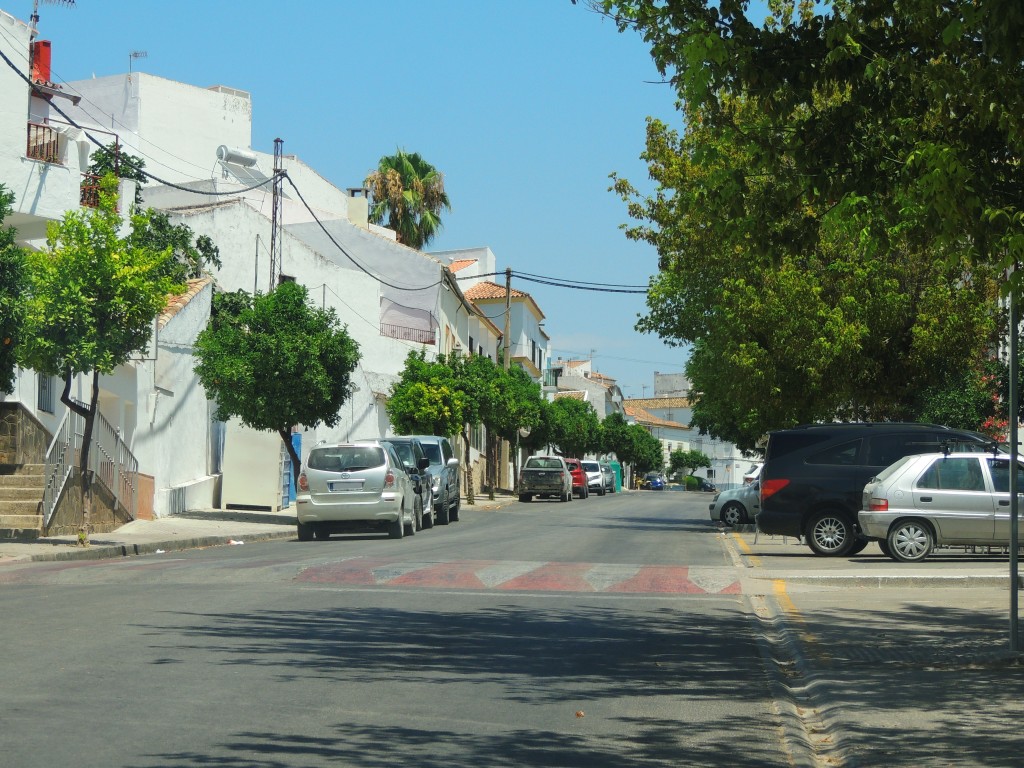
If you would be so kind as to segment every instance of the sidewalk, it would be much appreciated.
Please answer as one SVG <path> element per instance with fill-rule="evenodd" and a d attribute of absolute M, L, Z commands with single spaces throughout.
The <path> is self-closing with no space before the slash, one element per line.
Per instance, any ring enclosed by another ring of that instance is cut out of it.
<path fill-rule="evenodd" d="M 0 565 L 20 561 L 46 561 L 115 558 L 216 546 L 235 545 L 277 539 L 296 538 L 295 506 L 277 512 L 210 509 L 191 511 L 178 515 L 152 520 L 136 520 L 108 533 L 91 534 L 89 546 L 79 546 L 76 536 L 45 537 L 32 542 L 0 541 Z M 462 511 L 498 509 L 514 501 L 515 496 L 500 494 L 491 502 L 485 494 L 476 498 L 472 507 L 462 500 Z"/>

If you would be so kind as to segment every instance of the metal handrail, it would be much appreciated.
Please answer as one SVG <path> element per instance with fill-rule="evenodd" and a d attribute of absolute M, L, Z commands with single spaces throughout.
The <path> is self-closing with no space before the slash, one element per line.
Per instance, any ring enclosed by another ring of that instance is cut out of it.
<path fill-rule="evenodd" d="M 120 503 L 128 512 L 131 519 L 136 520 L 138 488 L 138 462 L 119 434 L 101 414 L 97 411 L 90 450 L 89 468 L 113 496 L 115 503 Z M 47 451 L 44 470 L 45 482 L 43 504 L 43 527 L 48 526 L 56 509 L 56 505 L 72 473 L 83 444 L 85 419 L 76 412 L 68 409 L 62 419 Z"/>
<path fill-rule="evenodd" d="M 426 344 L 432 344 L 436 343 L 436 337 L 433 331 L 429 330 L 404 326 L 382 322 L 380 325 L 380 335 L 382 336 Z"/>

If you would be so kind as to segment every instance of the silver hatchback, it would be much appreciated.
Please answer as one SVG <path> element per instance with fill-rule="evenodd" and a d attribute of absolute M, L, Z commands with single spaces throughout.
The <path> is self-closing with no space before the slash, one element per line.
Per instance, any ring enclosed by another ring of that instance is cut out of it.
<path fill-rule="evenodd" d="M 956 453 L 932 453 L 904 457 L 882 471 L 865 486 L 858 520 L 861 531 L 869 539 L 877 541 L 883 552 L 900 562 L 919 562 L 927 558 L 936 546 L 959 545 L 1008 546 L 1010 537 L 1010 457 L 1004 454 Z M 1024 490 L 1024 466 L 1018 465 L 1018 488 Z"/>
<path fill-rule="evenodd" d="M 316 446 L 312 449 L 298 480 L 298 490 L 296 502 L 298 540 L 325 539 L 335 532 L 384 528 L 393 539 L 416 533 L 416 512 L 418 498 L 407 470 L 392 445 L 378 441 Z"/>
<path fill-rule="evenodd" d="M 751 484 L 744 485 L 717 493 L 709 505 L 710 519 L 714 521 L 720 521 L 727 526 L 732 526 L 747 523 L 752 523 L 760 508 L 760 489 L 759 484 L 756 480 Z"/>

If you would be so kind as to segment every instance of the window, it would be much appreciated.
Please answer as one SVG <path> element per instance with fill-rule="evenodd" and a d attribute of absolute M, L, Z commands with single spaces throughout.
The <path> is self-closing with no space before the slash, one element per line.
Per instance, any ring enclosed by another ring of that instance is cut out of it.
<path fill-rule="evenodd" d="M 989 458 L 988 461 L 991 473 L 995 491 L 999 493 L 1009 493 L 1009 471 L 1010 463 L 1008 459 Z M 1024 467 L 1018 465 L 1017 489 L 1019 493 L 1024 491 Z"/>
<path fill-rule="evenodd" d="M 869 439 L 865 463 L 870 466 L 887 467 L 903 456 L 934 452 L 940 449 L 939 442 L 934 432 L 916 432 L 918 433 L 886 434 L 872 435 Z"/>
<path fill-rule="evenodd" d="M 917 488 L 941 490 L 974 491 L 985 491 L 984 481 L 979 460 L 975 458 L 938 458 L 933 462 L 917 481 Z"/>
<path fill-rule="evenodd" d="M 475 351 L 475 346 L 474 339 L 471 335 L 468 340 L 468 354 L 473 355 Z"/>
<path fill-rule="evenodd" d="M 43 374 L 38 374 L 38 394 L 37 407 L 39 411 L 54 414 L 54 395 L 55 389 L 53 376 Z"/>
<path fill-rule="evenodd" d="M 862 440 L 858 439 L 836 445 L 809 456 L 806 460 L 807 464 L 851 466 L 855 465 Z"/>

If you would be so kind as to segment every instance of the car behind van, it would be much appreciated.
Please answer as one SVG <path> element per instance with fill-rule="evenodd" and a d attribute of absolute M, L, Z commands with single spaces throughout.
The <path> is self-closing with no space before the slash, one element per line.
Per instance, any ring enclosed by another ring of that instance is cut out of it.
<path fill-rule="evenodd" d="M 760 473 L 760 511 L 756 519 L 759 531 L 766 534 L 802 537 L 816 555 L 839 556 L 855 554 L 868 543 L 856 527 L 864 488 L 870 478 L 902 457 L 945 450 L 983 452 L 992 445 L 991 439 L 981 433 L 952 429 L 937 425 L 889 422 L 862 422 L 807 425 L 769 433 L 764 463 Z"/>

